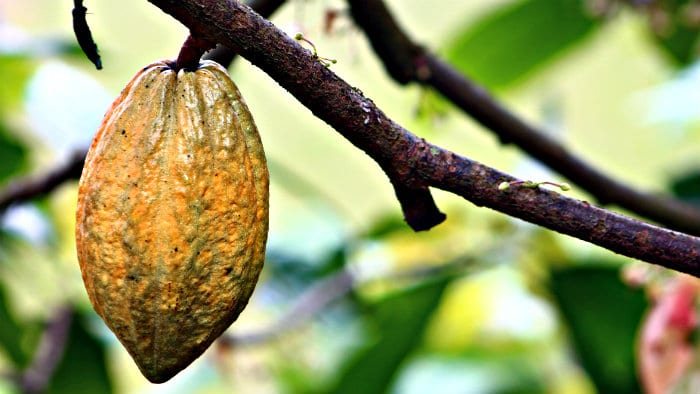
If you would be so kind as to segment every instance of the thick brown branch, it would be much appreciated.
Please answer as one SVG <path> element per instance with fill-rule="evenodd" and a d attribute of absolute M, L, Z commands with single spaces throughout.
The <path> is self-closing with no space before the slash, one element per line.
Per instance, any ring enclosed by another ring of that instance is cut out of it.
<path fill-rule="evenodd" d="M 460 195 L 472 202 L 593 243 L 628 256 L 700 276 L 700 239 L 647 224 L 594 207 L 589 204 L 540 189 L 515 188 L 509 191 L 498 191 L 498 185 L 503 181 L 513 181 L 513 177 L 445 150 L 420 139 L 391 120 L 368 99 L 321 64 L 309 52 L 246 6 L 234 1 L 204 0 L 148 0 L 187 26 L 194 34 L 233 48 L 244 57 L 267 73 L 314 113 L 374 159 L 392 178 L 392 182 L 399 182 L 408 189 L 434 186 Z"/>
<path fill-rule="evenodd" d="M 264 18 L 268 18 L 287 0 L 249 0 L 245 3 L 249 6 Z M 234 59 L 236 54 L 233 50 L 223 45 L 218 45 L 216 48 L 205 55 L 204 59 L 212 60 L 227 68 L 228 68 Z"/>
<path fill-rule="evenodd" d="M 382 60 L 388 73 L 399 83 L 417 82 L 433 87 L 469 115 L 498 136 L 503 143 L 513 143 L 532 156 L 586 190 L 602 204 L 614 204 L 675 229 L 693 234 L 700 235 L 700 210 L 690 205 L 671 198 L 639 192 L 615 180 L 581 160 L 543 132 L 529 125 L 507 110 L 481 87 L 470 81 L 466 77 L 413 42 L 400 27 L 381 0 L 347 0 L 351 7 L 351 13 L 358 26 L 364 30 L 377 54 Z"/>

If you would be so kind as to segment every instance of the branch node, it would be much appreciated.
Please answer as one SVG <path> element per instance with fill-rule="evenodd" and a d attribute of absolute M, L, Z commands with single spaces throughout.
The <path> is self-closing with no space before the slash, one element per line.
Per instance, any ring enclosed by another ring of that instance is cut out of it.
<path fill-rule="evenodd" d="M 428 230 L 441 223 L 446 219 L 446 215 L 440 211 L 435 202 L 430 191 L 427 187 L 408 187 L 400 180 L 390 177 L 397 198 L 401 206 L 406 223 L 416 232 Z"/>

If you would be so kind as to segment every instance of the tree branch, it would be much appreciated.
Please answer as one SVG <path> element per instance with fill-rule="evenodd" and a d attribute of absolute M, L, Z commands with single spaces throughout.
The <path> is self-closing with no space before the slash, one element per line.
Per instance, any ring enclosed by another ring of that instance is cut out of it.
<path fill-rule="evenodd" d="M 602 204 L 613 204 L 678 230 L 700 236 L 700 210 L 693 206 L 672 198 L 639 192 L 615 180 L 581 160 L 543 132 L 529 125 L 510 112 L 493 98 L 485 89 L 470 81 L 456 70 L 413 42 L 400 27 L 382 0 L 348 0 L 353 18 L 358 26 L 364 30 L 376 54 L 381 58 L 388 73 L 399 83 L 417 82 L 434 88 L 475 120 L 497 135 L 502 142 L 514 144 L 533 157 L 561 174 L 587 191 Z"/>
<path fill-rule="evenodd" d="M 62 166 L 52 170 L 43 175 L 33 178 L 29 178 L 13 182 L 0 193 L 0 216 L 11 204 L 20 203 L 36 197 L 48 194 L 67 180 L 74 179 L 79 179 L 83 168 L 86 152 L 85 150 L 75 151 L 69 160 Z"/>
<path fill-rule="evenodd" d="M 356 283 L 355 277 L 348 271 L 344 269 L 324 279 L 303 293 L 281 317 L 269 327 L 247 334 L 231 334 L 220 337 L 216 342 L 226 345 L 254 345 L 272 340 L 302 324 L 307 322 L 322 310 L 348 294 Z"/>
<path fill-rule="evenodd" d="M 359 278 L 346 268 L 341 269 L 317 282 L 306 290 L 269 326 L 249 333 L 238 333 L 224 334 L 216 342 L 225 345 L 247 346 L 260 344 L 280 337 L 301 325 L 307 323 L 322 311 L 347 296 L 358 288 L 376 282 L 385 282 L 395 284 L 402 282 L 413 284 L 417 282 L 448 275 L 462 275 L 487 267 L 481 256 L 465 255 L 443 265 L 414 264 L 416 268 L 405 271 L 377 277 Z M 489 248 L 488 252 L 493 252 L 496 248 Z"/>
<path fill-rule="evenodd" d="M 49 322 L 43 334 L 38 346 L 31 364 L 22 374 L 19 382 L 23 393 L 31 394 L 45 392 L 49 382 L 63 356 L 69 333 L 71 323 L 73 319 L 73 311 L 68 307 L 64 306 L 59 308 Z"/>
<path fill-rule="evenodd" d="M 700 239 L 651 225 L 595 207 L 587 203 L 562 196 L 551 191 L 517 187 L 504 191 L 497 189 L 500 182 L 516 180 L 509 175 L 431 144 L 404 129 L 389 118 L 358 90 L 348 85 L 292 39 L 244 5 L 231 0 L 148 0 L 189 27 L 193 34 L 230 47 L 268 74 L 315 114 L 375 160 L 395 184 L 399 184 L 407 190 L 427 191 L 430 185 L 459 195 L 479 206 L 485 206 L 553 230 L 582 239 L 624 255 L 695 275 L 700 277 Z M 421 214 L 428 218 L 442 215 L 425 204 L 429 211 Z"/>
<path fill-rule="evenodd" d="M 287 0 L 249 0 L 245 3 L 254 10 L 261 16 L 267 19 Z M 226 68 L 228 68 L 236 56 L 236 52 L 223 45 L 218 45 L 216 48 L 205 55 L 204 59 L 212 60 L 220 64 Z"/>

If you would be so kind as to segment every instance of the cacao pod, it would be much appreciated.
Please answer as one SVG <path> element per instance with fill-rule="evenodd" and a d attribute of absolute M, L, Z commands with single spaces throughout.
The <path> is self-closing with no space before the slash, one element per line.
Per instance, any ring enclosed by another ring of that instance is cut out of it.
<path fill-rule="evenodd" d="M 268 226 L 268 173 L 261 141 L 251 115 L 238 90 L 224 68 L 214 62 L 204 61 L 195 71 L 175 70 L 171 61 L 158 61 L 140 70 L 108 110 L 89 150 L 79 185 L 76 231 L 77 253 L 84 283 L 93 307 L 129 352 L 146 378 L 153 382 L 164 382 L 189 365 L 236 319 L 247 303 L 263 266 Z"/>

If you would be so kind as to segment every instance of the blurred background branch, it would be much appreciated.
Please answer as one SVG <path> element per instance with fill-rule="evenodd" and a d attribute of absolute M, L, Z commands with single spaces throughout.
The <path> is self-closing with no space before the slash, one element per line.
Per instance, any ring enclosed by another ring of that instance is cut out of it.
<path fill-rule="evenodd" d="M 13 180 L 12 183 L 0 192 L 0 216 L 10 205 L 21 203 L 50 193 L 67 180 L 79 180 L 85 160 L 86 150 L 77 150 L 68 159 L 65 163 L 43 174 L 24 179 Z"/>
<path fill-rule="evenodd" d="M 19 385 L 23 393 L 30 394 L 44 393 L 55 370 L 64 356 L 63 355 L 69 336 L 69 330 L 74 315 L 71 306 L 66 306 L 56 309 L 54 314 L 48 322 L 41 339 L 36 349 L 34 357 L 29 367 L 24 370 L 21 375 Z"/>
<path fill-rule="evenodd" d="M 403 272 L 368 278 L 357 278 L 357 275 L 352 273 L 350 268 L 344 268 L 319 280 L 301 294 L 297 298 L 276 321 L 266 328 L 255 330 L 249 333 L 236 333 L 226 334 L 216 341 L 226 346 L 252 346 L 276 339 L 313 320 L 316 316 L 336 302 L 362 287 L 381 282 L 413 286 L 420 283 L 450 276 L 459 277 L 486 267 L 477 257 L 469 255 L 458 257 L 453 261 L 437 266 L 432 266 L 425 264 L 416 264 L 417 267 Z M 482 251 L 487 254 L 496 252 L 495 249 Z"/>

